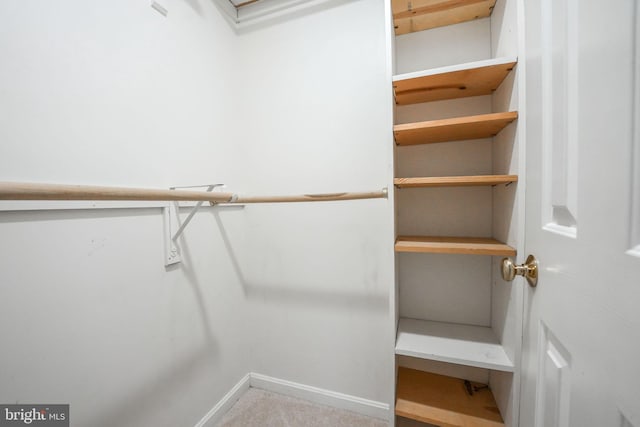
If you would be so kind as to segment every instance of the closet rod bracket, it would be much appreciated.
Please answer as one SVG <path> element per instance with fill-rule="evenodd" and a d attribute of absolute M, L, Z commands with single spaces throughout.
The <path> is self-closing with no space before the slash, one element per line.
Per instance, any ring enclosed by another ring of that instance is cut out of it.
<path fill-rule="evenodd" d="M 181 255 L 176 242 L 205 201 L 198 201 L 184 221 L 180 224 L 179 209 L 179 201 L 171 201 L 168 206 L 163 209 L 164 222 L 165 226 L 165 266 L 169 266 L 181 262 Z M 183 187 L 170 187 L 171 191 L 181 188 L 191 188 L 206 187 L 206 192 L 210 192 L 217 187 L 224 187 L 224 184 L 212 184 L 208 185 Z"/>

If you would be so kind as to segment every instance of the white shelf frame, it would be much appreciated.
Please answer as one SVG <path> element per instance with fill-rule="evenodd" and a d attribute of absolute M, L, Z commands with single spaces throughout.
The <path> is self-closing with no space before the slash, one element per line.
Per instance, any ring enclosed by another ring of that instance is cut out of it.
<path fill-rule="evenodd" d="M 398 327 L 395 354 L 400 355 L 495 370 L 509 372 L 514 372 L 515 368 L 513 363 L 508 356 L 491 328 L 487 327 L 456 324 L 404 318 L 400 318 Z"/>
<path fill-rule="evenodd" d="M 491 66 L 513 63 L 518 61 L 518 57 L 500 57 L 496 58 L 459 64 L 458 64 L 430 69 L 395 75 L 393 77 L 393 82 L 407 80 L 435 75 L 443 74 Z"/>

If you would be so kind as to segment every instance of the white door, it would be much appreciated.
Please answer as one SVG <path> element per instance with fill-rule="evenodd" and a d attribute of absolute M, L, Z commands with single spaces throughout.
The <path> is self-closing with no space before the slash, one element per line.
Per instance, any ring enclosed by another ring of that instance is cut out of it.
<path fill-rule="evenodd" d="M 525 42 L 527 166 L 526 179 L 526 254 L 518 254 L 521 263 L 529 252 L 541 262 L 537 289 L 526 286 L 520 427 L 640 427 L 640 119 L 640 46 L 639 5 L 633 0 L 524 0 Z"/>

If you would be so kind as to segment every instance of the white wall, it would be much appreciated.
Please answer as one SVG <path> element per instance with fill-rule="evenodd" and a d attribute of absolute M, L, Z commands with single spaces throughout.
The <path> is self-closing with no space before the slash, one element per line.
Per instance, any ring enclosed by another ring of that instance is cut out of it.
<path fill-rule="evenodd" d="M 181 267 L 164 270 L 162 220 L 159 208 L 83 211 L 0 213 L 0 367 L 0 403 L 70 403 L 72 426 L 193 426 L 249 369 L 244 311 L 244 295 L 222 236 L 233 242 L 244 239 L 242 211 L 225 211 L 216 216 L 211 209 L 197 216 L 187 230 L 183 244 L 186 259 Z M 0 2 L 0 180 L 161 187 L 178 184 L 233 183 L 247 171 L 239 167 L 234 143 L 235 36 L 209 0 L 162 0 L 170 14 L 165 18 L 149 7 L 148 0 L 117 0 L 108 2 L 9 0 Z"/>
<path fill-rule="evenodd" d="M 484 18 L 467 22 L 400 35 L 395 37 L 396 57 L 396 74 L 400 74 L 469 62 L 489 59 L 491 54 L 491 18 Z"/>
<path fill-rule="evenodd" d="M 393 287 L 393 200 L 376 200 L 308 205 L 252 206 L 244 210 L 250 234 L 246 246 L 236 251 L 251 314 L 247 321 L 255 332 L 252 340 L 253 370 L 263 374 L 391 404 L 394 392 L 394 316 L 391 310 Z M 252 172 L 244 176 L 243 188 L 247 191 L 292 193 L 314 192 L 368 191 L 392 185 L 392 106 L 390 74 L 386 62 L 384 2 L 372 0 L 328 3 L 310 13 L 299 13 L 240 32 L 242 67 L 240 95 L 247 101 L 241 111 L 246 121 L 237 129 L 238 143 L 244 152 L 243 165 Z"/>
<path fill-rule="evenodd" d="M 250 206 L 242 210 L 204 209 L 189 226 L 182 241 L 185 259 L 180 267 L 164 269 L 162 220 L 159 208 L 77 211 L 0 212 L 0 337 L 0 402 L 70 402 L 73 425 L 167 426 L 193 425 L 248 371 L 392 404 L 394 391 L 393 197 L 344 203 Z M 12 0 L 0 3 L 0 180 L 161 187 L 226 181 L 230 190 L 253 194 L 368 191 L 392 186 L 392 100 L 383 2 L 373 0 L 333 1 L 234 33 L 211 0 L 159 0 L 170 11 L 166 18 L 150 8 L 147 0 L 119 0 L 108 2 Z"/>

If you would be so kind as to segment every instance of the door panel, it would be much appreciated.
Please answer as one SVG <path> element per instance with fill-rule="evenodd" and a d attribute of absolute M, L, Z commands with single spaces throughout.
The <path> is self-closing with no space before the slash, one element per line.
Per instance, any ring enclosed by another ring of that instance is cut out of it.
<path fill-rule="evenodd" d="M 520 427 L 570 426 L 574 427 L 639 426 L 640 422 L 640 259 L 632 249 L 638 244 L 637 231 L 640 227 L 638 169 L 639 102 L 638 5 L 634 0 L 615 0 L 607 2 L 568 0 L 525 0 L 525 6 L 526 142 L 527 147 L 526 198 L 526 251 L 518 261 L 522 263 L 528 253 L 536 254 L 541 267 L 537 289 L 526 287 L 525 300 Z"/>
<path fill-rule="evenodd" d="M 578 100 L 577 79 L 571 78 L 576 74 L 577 66 L 578 37 L 577 30 L 577 0 L 541 0 L 541 27 L 545 29 L 541 35 L 540 57 L 542 80 L 542 119 L 543 179 L 543 219 L 548 230 L 575 237 L 577 217 L 577 107 Z"/>
<path fill-rule="evenodd" d="M 540 332 L 538 362 L 538 385 L 536 400 L 536 427 L 567 427 L 569 418 L 570 382 L 571 375 L 570 356 L 568 352 L 545 325 L 541 323 Z"/>

